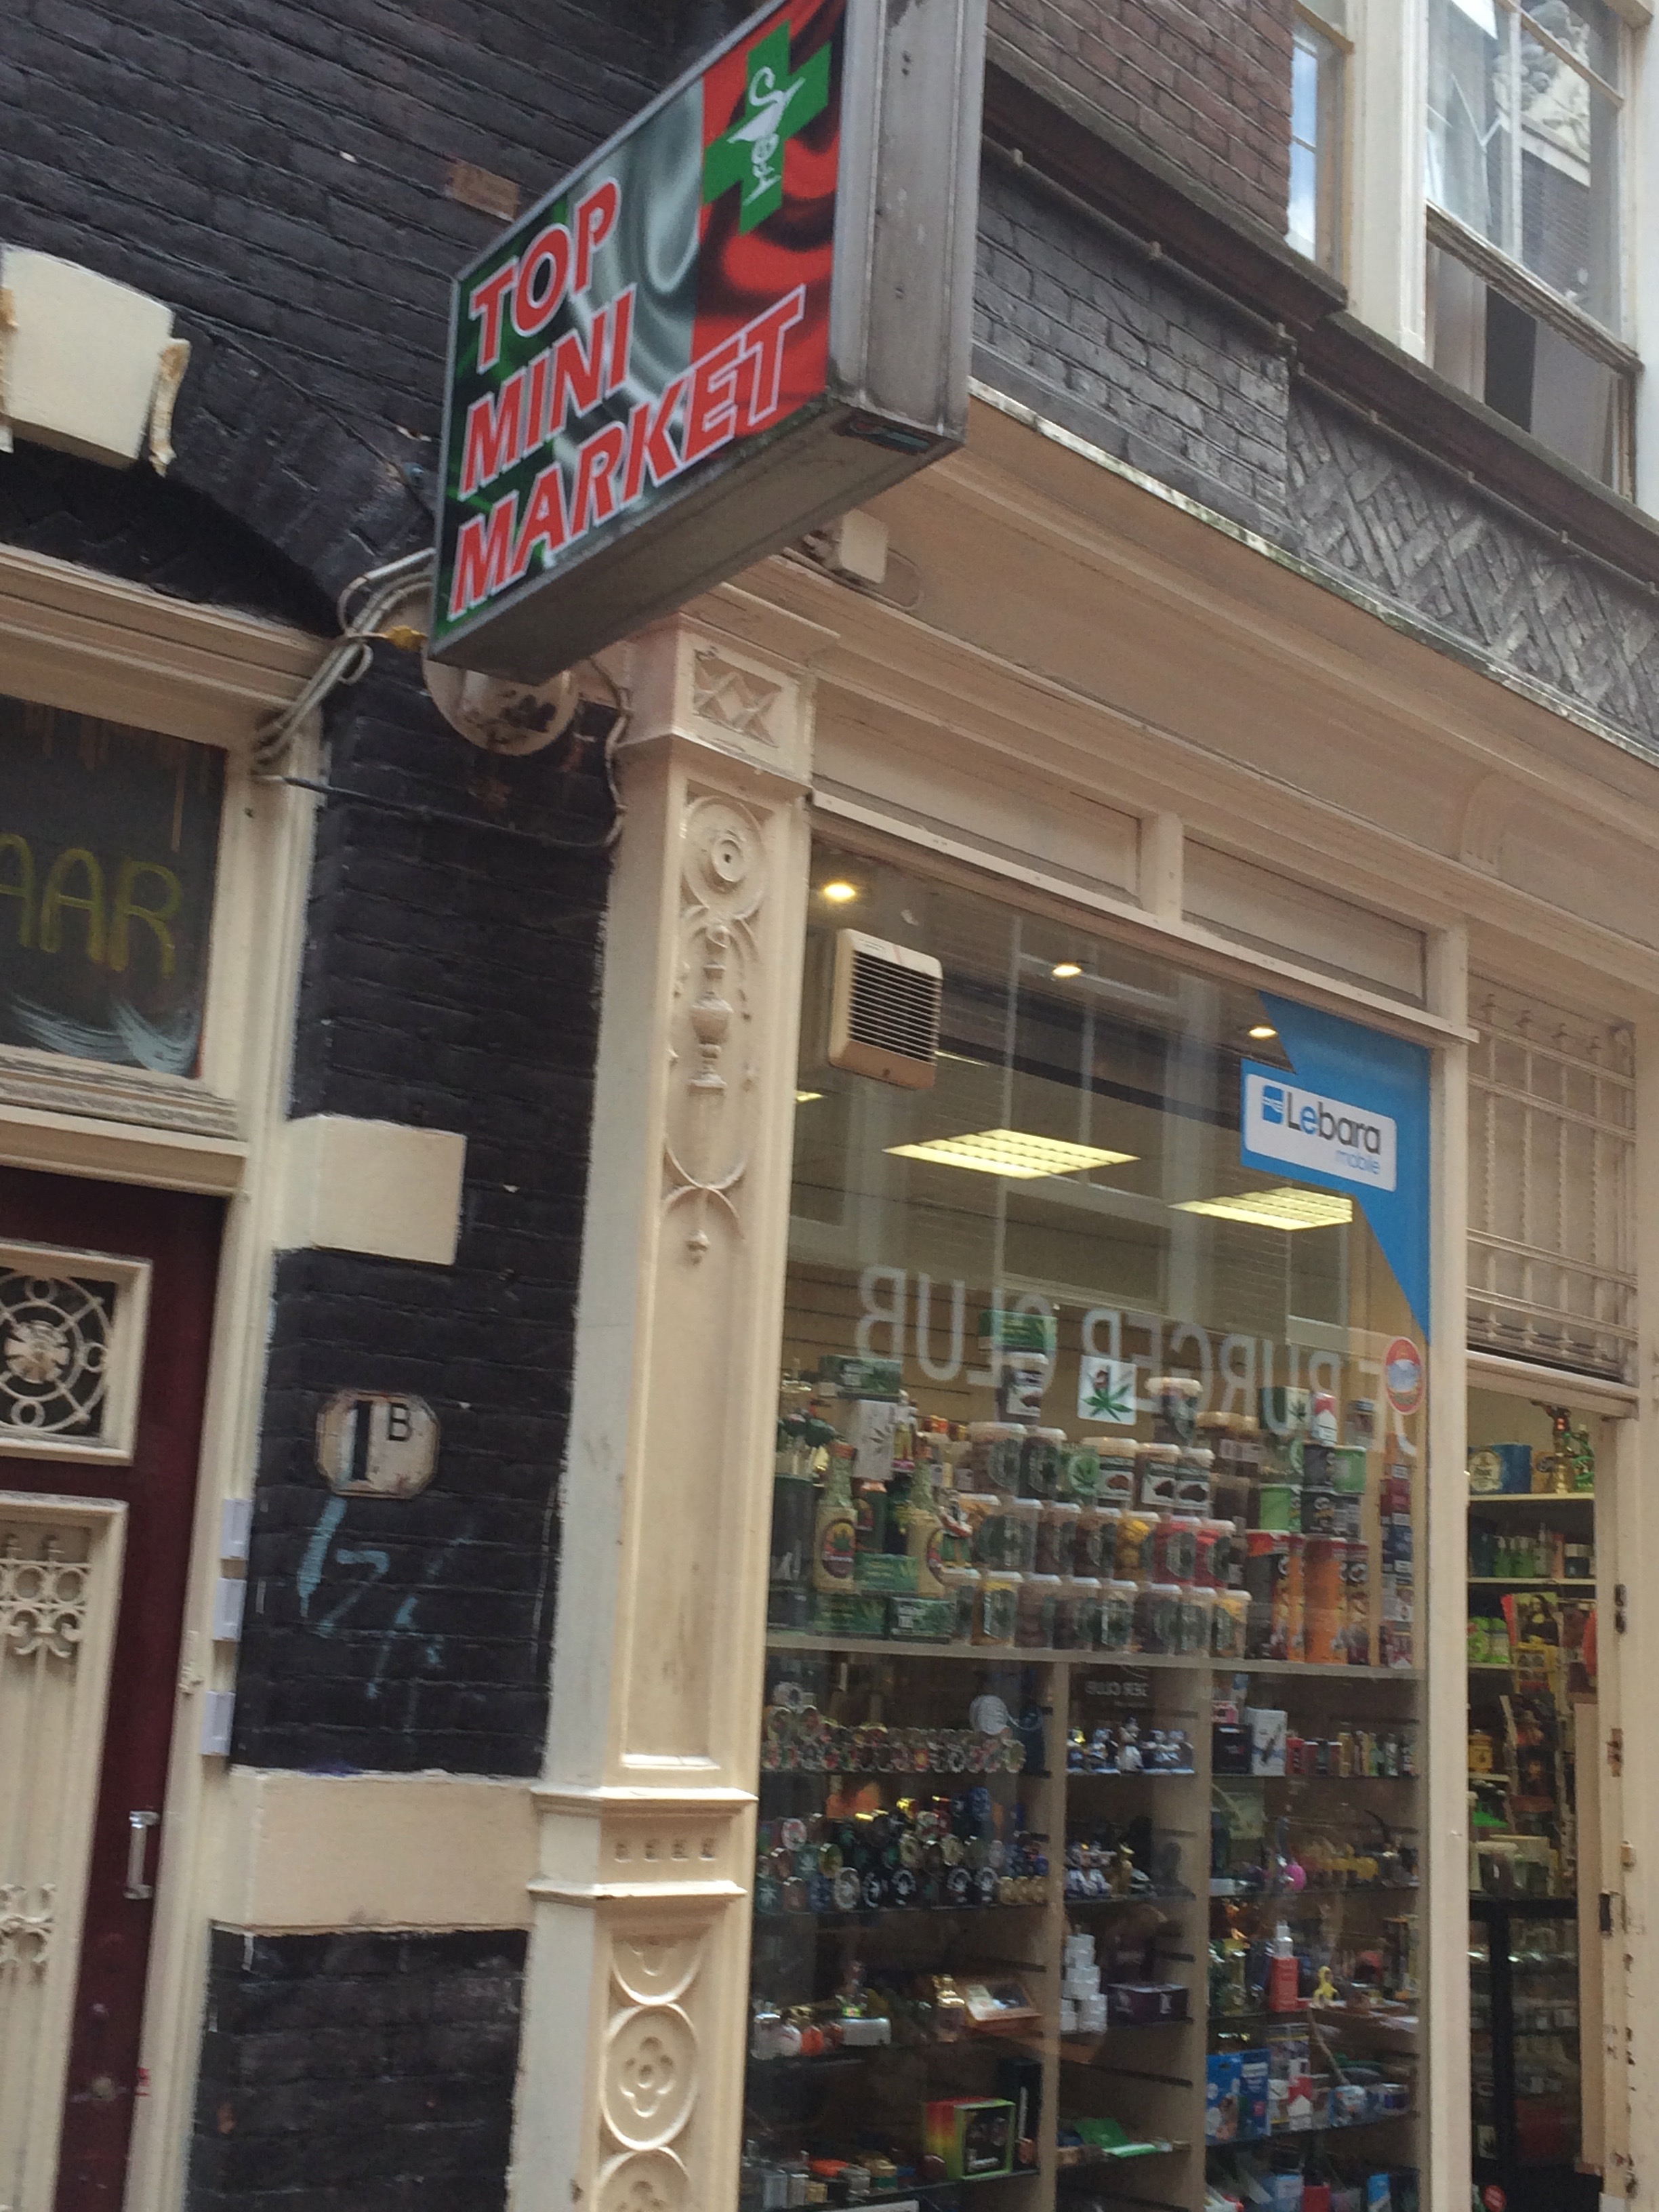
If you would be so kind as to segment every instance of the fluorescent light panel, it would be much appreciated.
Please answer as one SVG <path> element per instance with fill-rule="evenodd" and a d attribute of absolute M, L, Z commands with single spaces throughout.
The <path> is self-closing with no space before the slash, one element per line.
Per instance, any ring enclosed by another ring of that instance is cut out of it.
<path fill-rule="evenodd" d="M 1118 1151 L 1057 1139 L 1006 1128 L 998 1128 L 886 1148 L 896 1156 L 999 1175 L 1012 1179 L 1034 1179 L 1066 1175 L 1095 1167 L 1126 1164 L 1137 1157 Z"/>
<path fill-rule="evenodd" d="M 1286 1186 L 1178 1203 L 1176 1210 L 1290 1231 L 1347 1224 L 1352 1220 L 1352 1200 L 1346 1196 L 1314 1189 Z"/>

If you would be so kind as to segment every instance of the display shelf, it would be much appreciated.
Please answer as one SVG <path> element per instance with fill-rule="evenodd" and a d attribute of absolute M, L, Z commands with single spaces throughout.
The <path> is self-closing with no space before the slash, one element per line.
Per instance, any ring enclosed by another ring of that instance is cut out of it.
<path fill-rule="evenodd" d="M 1162 1768 L 1146 1767 L 1126 1770 L 1115 1768 L 1068 1768 L 1063 1771 L 1068 1784 L 1075 1781 L 1118 1781 L 1133 1782 L 1145 1779 L 1170 1781 L 1195 1778 L 1198 1770 L 1196 1765 L 1179 1768 Z"/>
<path fill-rule="evenodd" d="M 1181 2139 L 1160 2138 L 1115 2148 L 1091 2145 L 1058 2147 L 1056 2153 L 1056 2171 L 1062 2175 L 1086 2175 L 1098 2168 L 1157 2156 L 1167 2156 L 1192 2149 L 1192 2142 Z"/>
<path fill-rule="evenodd" d="M 1421 1669 L 1413 1668 L 1255 1659 L 1231 1660 L 1212 1656 L 1209 1663 L 1215 1673 L 1230 1676 L 1237 1674 L 1273 1677 L 1411 1683 L 1421 1681 Z"/>
<path fill-rule="evenodd" d="M 1473 1575 L 1467 1577 L 1469 1588 L 1527 1589 L 1563 1590 L 1584 1595 L 1593 1601 L 1596 1587 L 1595 1577 L 1569 1577 Z"/>
<path fill-rule="evenodd" d="M 1151 1903 L 1199 1902 L 1198 1893 L 1187 1888 L 1169 1888 L 1116 1895 L 1082 1898 L 1066 1896 L 1062 1900 L 1067 1911 L 1104 1907 L 1126 1907 Z"/>
<path fill-rule="evenodd" d="M 817 1911 L 805 1908 L 764 1911 L 756 1908 L 752 1917 L 757 1923 L 770 1928 L 792 1923 L 814 1929 L 897 1922 L 933 1922 L 946 1918 L 982 1920 L 1047 1911 L 1049 1899 L 1021 1904 L 878 1906 Z"/>
<path fill-rule="evenodd" d="M 1501 1492 L 1470 1493 L 1467 1501 L 1472 1508 L 1507 1507 L 1528 1507 L 1595 1506 L 1597 1493 L 1591 1492 Z"/>

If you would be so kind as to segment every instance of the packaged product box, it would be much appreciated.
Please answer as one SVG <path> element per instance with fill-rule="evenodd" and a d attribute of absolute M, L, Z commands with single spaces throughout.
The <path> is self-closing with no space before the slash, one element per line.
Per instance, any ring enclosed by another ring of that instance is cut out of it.
<path fill-rule="evenodd" d="M 1310 2032 L 1306 2027 L 1274 2026 L 1268 2029 L 1269 2087 L 1269 2110 L 1272 2126 L 1305 2131 L 1313 2123 L 1313 2094 Z"/>
<path fill-rule="evenodd" d="M 882 1638 L 886 1631 L 886 1600 L 879 1595 L 848 1591 L 812 1593 L 810 1628 L 816 1633 Z"/>
<path fill-rule="evenodd" d="M 907 1553 L 860 1553 L 855 1560 L 855 1586 L 859 1591 L 876 1591 L 890 1595 L 915 1595 L 917 1583 L 917 1561 Z"/>
<path fill-rule="evenodd" d="M 1010 2100 L 962 2098 L 933 2101 L 924 2107 L 925 2148 L 944 2163 L 946 2179 L 961 2180 L 1012 2172 L 1013 2159 L 1015 2107 Z"/>
<path fill-rule="evenodd" d="M 1394 2212 L 1392 2176 L 1387 2172 L 1373 2172 L 1366 2178 L 1364 2200 L 1365 2212 Z"/>
<path fill-rule="evenodd" d="M 887 1484 L 893 1474 L 898 1406 L 894 1399 L 862 1397 L 843 1398 L 836 1410 L 836 1425 L 840 1436 L 854 1448 L 854 1476 L 855 1481 Z"/>
<path fill-rule="evenodd" d="M 1112 2021 L 1127 2025 L 1144 2025 L 1160 2021 L 1186 2019 L 1188 2015 L 1188 1991 L 1180 1984 L 1120 1983 L 1109 1984 L 1106 1992 Z"/>
<path fill-rule="evenodd" d="M 820 1358 L 818 1372 L 819 1383 L 843 1396 L 853 1398 L 898 1400 L 902 1393 L 902 1361 L 863 1355 L 825 1355 Z"/>
<path fill-rule="evenodd" d="M 1227 2143 L 1238 2139 L 1240 2122 L 1240 2057 L 1237 2053 L 1217 2052 L 1209 2054 L 1206 2069 L 1206 2140 L 1207 2143 Z"/>
<path fill-rule="evenodd" d="M 955 1607 L 952 1599 L 895 1595 L 887 1600 L 887 1634 L 896 1639 L 946 1643 L 951 1640 L 954 1631 Z"/>
<path fill-rule="evenodd" d="M 1350 1495 L 1363 1495 L 1366 1486 L 1366 1450 L 1363 1446 L 1342 1445 L 1332 1448 L 1329 1457 L 1330 1487 L 1337 1492 Z"/>
<path fill-rule="evenodd" d="M 1285 1775 L 1289 1716 L 1285 1709 L 1246 1708 L 1243 1722 L 1249 1732 L 1251 1746 L 1249 1772 L 1255 1777 Z"/>
<path fill-rule="evenodd" d="M 1238 2136 L 1240 2141 L 1266 2139 L 1270 2132 L 1270 2085 L 1271 2061 L 1268 2051 L 1263 2048 L 1238 2053 L 1239 2084 Z"/>

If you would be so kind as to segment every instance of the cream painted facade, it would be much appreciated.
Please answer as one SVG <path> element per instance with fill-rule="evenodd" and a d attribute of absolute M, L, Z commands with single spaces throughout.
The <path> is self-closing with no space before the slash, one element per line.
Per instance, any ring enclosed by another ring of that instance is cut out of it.
<path fill-rule="evenodd" d="M 781 556 L 631 647 L 624 818 L 605 988 L 596 1147 L 566 1499 L 567 1554 L 536 1881 L 514 2204 L 719 2207 L 736 2201 L 769 1474 L 807 830 L 815 819 L 848 844 L 1420 1041 L 1436 1053 L 1433 1407 L 1425 1620 L 1428 1691 L 1428 2205 L 1454 2212 L 1468 2204 L 1464 1388 L 1537 1389 L 1525 1365 L 1464 1352 L 1470 972 L 1632 1024 L 1644 1086 L 1651 1084 L 1659 995 L 1659 896 L 1648 888 L 1659 801 L 1652 766 L 1525 693 L 1316 584 L 1276 552 L 1056 431 L 980 402 L 965 451 L 878 503 L 894 549 L 915 572 L 903 608 Z M 1627 1627 L 1604 1657 L 1602 1734 L 1625 1726 L 1629 1756 L 1595 1763 L 1600 1887 L 1613 1898 L 1604 1975 L 1606 2202 L 1654 2188 L 1659 2148 L 1643 2056 L 1657 2028 L 1649 1963 L 1659 1808 L 1638 1718 L 1620 1699 L 1659 1659 L 1642 1564 L 1654 1556 L 1640 1471 L 1656 1448 L 1651 1393 L 1586 1384 L 1618 1437 L 1600 1598 L 1628 1586 Z M 1653 1370 L 1653 1209 L 1643 1206 L 1641 1373 Z M 1420 1002 L 1400 994 L 1408 945 L 1420 949 Z M 1659 1168 L 1646 1115 L 1638 1142 L 1644 1192 Z"/>
<path fill-rule="evenodd" d="M 592 2202 L 606 2212 L 714 2212 L 736 2202 L 770 1469 L 810 836 L 817 821 L 846 843 L 1424 1042 L 1437 1054 L 1433 1460 L 1426 1591 L 1431 1869 L 1427 1893 L 1432 2212 L 1468 2204 L 1463 1389 L 1470 1372 L 1524 1392 L 1528 1376 L 1464 1357 L 1466 1075 L 1471 971 L 1634 1026 L 1641 1097 L 1659 1082 L 1659 777 L 1605 734 L 1313 581 L 1281 555 L 1053 428 L 979 400 L 967 450 L 879 502 L 894 550 L 915 572 L 905 606 L 781 556 L 607 659 L 630 710 L 617 770 L 625 807 L 612 889 L 550 1745 L 538 1782 L 253 1773 L 201 1752 L 204 1692 L 232 1684 L 234 1654 L 210 1639 L 222 1504 L 251 1489 L 272 1252 L 298 1237 L 444 1262 L 458 1164 L 412 1141 L 380 1147 L 374 1192 L 355 1186 L 350 1128 L 295 1133 L 283 1114 L 313 800 L 252 767 L 258 724 L 302 690 L 318 641 L 20 556 L 0 556 L 0 630 L 14 690 L 224 746 L 231 769 L 212 967 L 212 1054 L 201 1083 L 104 1091 L 95 1072 L 9 1054 L 0 1061 L 0 1160 L 222 1195 L 229 1200 L 174 1740 L 130 2203 L 145 2212 L 182 2202 L 209 1923 L 273 1933 L 351 1928 L 531 1929 L 513 2191 L 517 2212 Z M 1641 1474 L 1659 1451 L 1654 1393 L 1601 1387 L 1620 1438 L 1601 1597 L 1626 1585 L 1628 1631 L 1605 1645 L 1602 1729 L 1626 1730 L 1623 1774 L 1598 1765 L 1601 1886 L 1615 1900 L 1606 1975 L 1608 2197 L 1659 2188 L 1651 1932 L 1659 1778 L 1626 1690 L 1659 1666 L 1645 1576 L 1659 1542 Z M 1655 1368 L 1659 1140 L 1639 1120 L 1640 1375 Z"/>

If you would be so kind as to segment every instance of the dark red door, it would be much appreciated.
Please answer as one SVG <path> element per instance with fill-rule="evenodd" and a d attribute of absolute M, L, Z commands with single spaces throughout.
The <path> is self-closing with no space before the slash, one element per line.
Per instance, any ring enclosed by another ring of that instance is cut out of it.
<path fill-rule="evenodd" d="M 119 1467 L 6 1455 L 0 1462 L 0 1487 L 124 1499 L 129 1506 L 121 1598 L 108 1694 L 106 1729 L 90 1864 L 56 2199 L 58 2212 L 120 2212 L 132 2124 L 153 1900 L 127 1896 L 131 1813 L 162 1814 L 176 1688 L 221 1229 L 222 1206 L 210 1199 L 0 1169 L 0 1238 L 149 1261 L 153 1271 L 133 1461 Z M 153 1887 L 165 1845 L 165 1826 L 149 1831 L 143 1882 Z"/>

